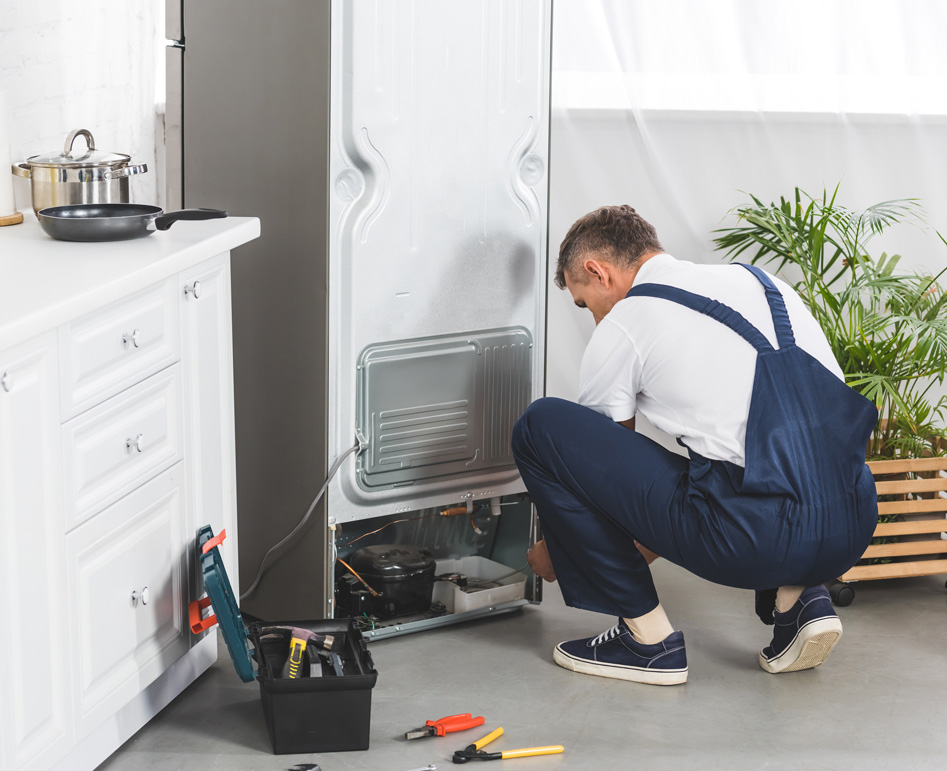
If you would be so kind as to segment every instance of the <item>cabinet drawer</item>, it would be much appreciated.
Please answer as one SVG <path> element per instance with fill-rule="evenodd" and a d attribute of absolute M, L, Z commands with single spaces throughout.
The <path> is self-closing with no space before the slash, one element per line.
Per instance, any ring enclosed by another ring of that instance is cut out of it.
<path fill-rule="evenodd" d="M 76 727 L 81 738 L 143 690 L 189 649 L 185 617 L 185 538 L 183 527 L 184 472 L 180 463 L 73 531 L 65 537 L 71 633 L 77 698 Z"/>
<path fill-rule="evenodd" d="M 183 430 L 181 365 L 177 364 L 63 424 L 64 493 L 67 530 L 95 514 L 183 458 Z"/>
<path fill-rule="evenodd" d="M 67 419 L 99 403 L 177 361 L 180 355 L 177 282 L 173 279 L 132 295 L 60 328 L 60 363 L 63 419 Z"/>

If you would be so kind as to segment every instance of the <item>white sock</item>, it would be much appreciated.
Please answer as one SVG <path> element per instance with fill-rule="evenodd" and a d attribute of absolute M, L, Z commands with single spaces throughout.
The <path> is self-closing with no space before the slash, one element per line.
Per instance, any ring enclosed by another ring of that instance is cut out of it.
<path fill-rule="evenodd" d="M 644 615 L 636 618 L 623 618 L 635 640 L 643 644 L 656 644 L 661 642 L 674 631 L 660 602 L 655 609 Z"/>
<path fill-rule="evenodd" d="M 782 613 L 789 611 L 796 603 L 806 587 L 798 586 L 783 586 L 778 589 L 775 604 L 776 611 Z"/>

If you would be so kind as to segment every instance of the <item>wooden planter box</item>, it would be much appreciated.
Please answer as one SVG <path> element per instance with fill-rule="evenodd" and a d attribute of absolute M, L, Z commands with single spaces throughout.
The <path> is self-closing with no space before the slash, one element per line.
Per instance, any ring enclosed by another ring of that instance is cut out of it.
<path fill-rule="evenodd" d="M 891 522 L 879 521 L 874 538 L 895 537 L 896 541 L 888 543 L 874 543 L 868 547 L 861 561 L 838 579 L 842 582 L 947 574 L 947 540 L 942 534 L 947 532 L 947 457 L 868 462 L 875 479 L 879 500 L 879 520 L 893 515 Z M 840 604 L 847 605 L 853 596 L 853 591 L 846 602 L 837 597 L 839 589 L 835 586 L 832 597 Z M 891 560 L 865 564 L 865 560 Z"/>

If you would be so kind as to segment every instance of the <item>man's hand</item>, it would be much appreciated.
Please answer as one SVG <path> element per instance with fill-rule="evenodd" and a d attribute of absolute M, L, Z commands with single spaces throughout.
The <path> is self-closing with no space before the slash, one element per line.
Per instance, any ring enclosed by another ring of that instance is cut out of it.
<path fill-rule="evenodd" d="M 527 560 L 530 567 L 534 573 L 543 579 L 548 582 L 556 582 L 556 576 L 549 553 L 544 540 L 540 540 L 531 548 L 527 555 Z"/>

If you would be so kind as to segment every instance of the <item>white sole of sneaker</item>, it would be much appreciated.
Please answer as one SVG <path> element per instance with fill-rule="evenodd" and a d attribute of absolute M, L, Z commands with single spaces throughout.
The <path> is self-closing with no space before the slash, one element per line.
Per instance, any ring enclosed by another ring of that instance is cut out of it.
<path fill-rule="evenodd" d="M 564 668 L 574 672 L 653 685 L 676 685 L 686 683 L 688 669 L 676 670 L 654 670 L 601 663 L 572 657 L 557 646 L 554 650 L 554 662 Z"/>
<path fill-rule="evenodd" d="M 771 659 L 765 658 L 761 652 L 759 658 L 760 666 L 766 671 L 772 673 L 780 673 L 797 671 L 814 668 L 820 665 L 827 659 L 842 635 L 842 625 L 837 616 L 814 620 L 799 630 L 794 640 L 782 654 Z"/>

